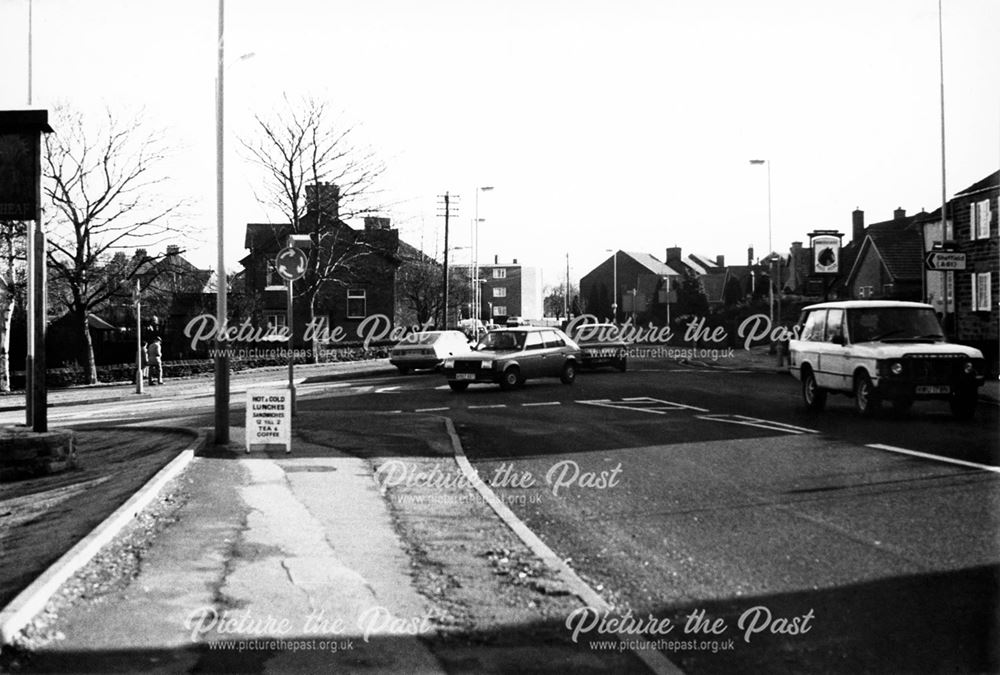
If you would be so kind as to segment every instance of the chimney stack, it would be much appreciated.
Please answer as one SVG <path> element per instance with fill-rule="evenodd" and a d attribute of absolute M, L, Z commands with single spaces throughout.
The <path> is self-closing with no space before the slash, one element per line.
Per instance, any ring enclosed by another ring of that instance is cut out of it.
<path fill-rule="evenodd" d="M 305 186 L 306 200 L 306 212 L 321 212 L 326 215 L 335 218 L 339 218 L 339 198 L 340 194 L 339 187 L 332 183 L 320 183 Z"/>
<path fill-rule="evenodd" d="M 366 231 L 381 230 L 390 230 L 390 219 L 386 217 L 365 216 L 364 221 L 364 226 Z"/>
<path fill-rule="evenodd" d="M 864 220 L 864 212 L 859 209 L 855 209 L 852 214 L 852 241 L 858 244 L 860 244 L 863 237 L 865 227 Z"/>
<path fill-rule="evenodd" d="M 906 218 L 906 211 L 902 207 L 898 207 L 900 208 L 895 209 L 893 219 L 896 220 L 902 220 Z"/>
<path fill-rule="evenodd" d="M 166 249 L 166 253 L 168 256 L 173 255 L 179 255 L 179 246 L 175 245 L 168 245 Z"/>
<path fill-rule="evenodd" d="M 754 263 L 754 249 L 751 245 L 747 250 L 747 262 L 748 266 L 752 266 Z"/>
<path fill-rule="evenodd" d="M 679 247 L 668 247 L 666 250 L 666 262 L 676 261 L 680 261 L 681 257 L 682 249 Z"/>
<path fill-rule="evenodd" d="M 716 263 L 718 267 L 723 268 L 725 267 L 725 256 L 723 255 L 717 255 L 716 259 Z"/>

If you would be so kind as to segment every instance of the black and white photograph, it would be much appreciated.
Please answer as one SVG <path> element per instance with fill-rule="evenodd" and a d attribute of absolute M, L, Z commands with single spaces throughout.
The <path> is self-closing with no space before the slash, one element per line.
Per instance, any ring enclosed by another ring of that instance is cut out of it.
<path fill-rule="evenodd" d="M 0 673 L 731 674 L 1000 674 L 1000 1 L 979 0 L 0 0 Z"/>

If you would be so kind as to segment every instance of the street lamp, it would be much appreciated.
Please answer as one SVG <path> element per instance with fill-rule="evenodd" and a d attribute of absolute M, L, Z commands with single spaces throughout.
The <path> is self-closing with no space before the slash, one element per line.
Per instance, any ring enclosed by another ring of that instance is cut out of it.
<path fill-rule="evenodd" d="M 771 165 L 770 161 L 766 159 L 750 159 L 750 165 L 766 165 L 767 169 L 768 220 L 768 255 L 773 254 L 772 235 L 771 195 L 771 173 L 770 169 Z M 770 319 L 772 326 L 774 321 L 774 291 L 773 280 L 769 280 L 769 307 Z"/>
<path fill-rule="evenodd" d="M 617 310 L 618 306 L 617 299 L 618 290 L 617 283 L 617 251 L 612 251 L 612 249 L 606 249 L 606 252 L 613 252 L 613 291 L 612 304 L 613 322 L 617 324 Z"/>
<path fill-rule="evenodd" d="M 481 311 L 481 293 L 478 281 L 479 269 L 478 262 L 479 258 L 478 241 L 478 231 L 480 219 L 479 214 L 479 196 L 480 192 L 486 192 L 494 190 L 494 186 L 481 186 L 476 189 L 473 249 L 474 266 L 473 275 L 473 291 L 476 316 L 473 318 L 480 319 Z"/>
<path fill-rule="evenodd" d="M 218 23 L 215 128 L 216 126 L 216 182 L 217 220 L 217 282 L 216 305 L 217 348 L 215 360 L 215 444 L 220 445 L 229 444 L 229 427 L 230 377 L 229 359 L 224 350 L 224 342 L 222 338 L 227 321 L 227 299 L 228 285 L 225 272 L 224 237 L 224 77 L 225 70 L 224 51 L 224 0 L 218 0 Z M 237 62 L 253 57 L 253 52 L 239 56 Z"/>

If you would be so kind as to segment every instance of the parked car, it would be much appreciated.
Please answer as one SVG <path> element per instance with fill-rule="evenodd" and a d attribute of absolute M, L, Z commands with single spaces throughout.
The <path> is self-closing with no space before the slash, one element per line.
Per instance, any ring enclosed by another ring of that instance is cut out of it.
<path fill-rule="evenodd" d="M 467 338 L 463 332 L 454 330 L 426 331 L 413 333 L 402 340 L 391 349 L 389 361 L 404 375 L 415 369 L 429 369 L 439 367 L 445 358 L 470 353 L 472 350 Z"/>
<path fill-rule="evenodd" d="M 623 372 L 627 371 L 627 344 L 620 336 L 620 329 L 612 323 L 599 323 L 597 324 L 586 324 L 573 327 L 571 337 L 581 348 L 583 355 L 582 365 L 586 368 L 592 368 L 604 366 L 612 366 Z"/>
<path fill-rule="evenodd" d="M 906 411 L 916 399 L 947 399 L 956 418 L 969 418 L 974 414 L 980 386 L 985 382 L 985 362 L 979 349 L 948 343 L 932 306 L 920 303 L 893 301 L 846 301 L 817 304 L 804 308 L 800 318 L 797 338 L 790 341 L 790 370 L 801 382 L 803 399 L 808 410 L 822 410 L 829 392 L 853 396 L 856 408 L 862 415 L 871 415 L 878 411 L 883 401 L 889 401 L 897 411 Z"/>
<path fill-rule="evenodd" d="M 520 386 L 525 380 L 542 377 L 559 377 L 564 384 L 572 384 L 583 356 L 578 345 L 558 328 L 518 327 L 495 330 L 487 334 L 471 354 L 451 357 L 444 361 L 443 371 L 452 390 L 457 392 L 464 391 L 472 382 L 497 383 L 505 390 Z"/>

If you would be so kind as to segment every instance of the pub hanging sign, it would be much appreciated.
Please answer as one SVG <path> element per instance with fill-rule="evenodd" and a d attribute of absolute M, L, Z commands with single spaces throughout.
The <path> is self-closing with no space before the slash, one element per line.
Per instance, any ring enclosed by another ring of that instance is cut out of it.
<path fill-rule="evenodd" d="M 813 253 L 813 274 L 822 275 L 836 275 L 840 273 L 841 245 L 843 234 L 832 230 L 821 230 L 810 233 L 810 246 Z"/>

